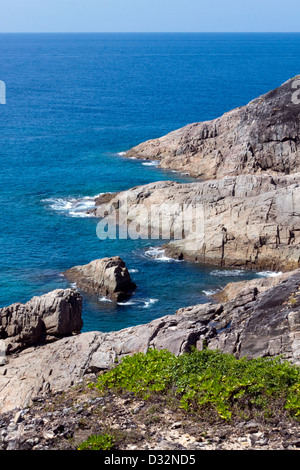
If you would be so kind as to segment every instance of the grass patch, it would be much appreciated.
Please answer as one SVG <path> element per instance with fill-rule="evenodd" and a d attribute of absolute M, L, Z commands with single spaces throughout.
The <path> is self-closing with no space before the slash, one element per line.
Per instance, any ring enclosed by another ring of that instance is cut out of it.
<path fill-rule="evenodd" d="M 284 412 L 291 418 L 300 418 L 300 368 L 280 358 L 237 359 L 232 355 L 206 349 L 202 351 L 195 350 L 177 357 L 168 351 L 151 349 L 146 354 L 138 353 L 131 356 L 127 356 L 111 370 L 99 376 L 94 386 L 102 392 L 108 389 L 118 392 L 126 390 L 146 400 L 152 397 L 158 396 L 177 401 L 179 407 L 187 412 L 203 413 L 209 411 L 215 413 L 224 420 L 231 420 L 233 415 L 253 417 L 257 412 L 267 420 L 275 417 Z"/>
<path fill-rule="evenodd" d="M 78 446 L 78 450 L 111 450 L 114 446 L 114 438 L 112 435 L 108 434 L 96 434 L 89 437 L 83 442 Z"/>

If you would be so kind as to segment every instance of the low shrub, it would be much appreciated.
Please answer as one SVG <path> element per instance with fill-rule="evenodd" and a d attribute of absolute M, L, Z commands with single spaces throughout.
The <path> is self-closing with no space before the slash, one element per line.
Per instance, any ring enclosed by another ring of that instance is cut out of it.
<path fill-rule="evenodd" d="M 95 386 L 102 392 L 109 388 L 115 391 L 127 390 L 146 400 L 154 396 L 177 398 L 178 404 L 184 411 L 203 412 L 209 410 L 216 412 L 218 416 L 226 420 L 231 419 L 233 412 L 247 415 L 248 410 L 256 410 L 263 414 L 266 418 L 274 416 L 279 411 L 283 411 L 293 418 L 300 418 L 300 368 L 285 361 L 281 358 L 237 359 L 232 355 L 206 349 L 199 351 L 195 349 L 178 357 L 166 350 L 149 349 L 147 353 L 138 353 L 131 356 L 127 356 L 111 370 L 99 376 Z"/>
<path fill-rule="evenodd" d="M 96 434 L 98 435 L 93 435 L 89 437 L 86 441 L 82 442 L 78 447 L 78 450 L 109 450 L 113 448 L 114 444 L 114 437 L 108 434 Z"/>

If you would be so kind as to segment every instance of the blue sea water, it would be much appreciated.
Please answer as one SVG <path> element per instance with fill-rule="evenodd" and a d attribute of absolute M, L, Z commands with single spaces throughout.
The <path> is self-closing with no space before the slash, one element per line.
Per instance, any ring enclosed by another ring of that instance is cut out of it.
<path fill-rule="evenodd" d="M 97 219 L 84 217 L 85 209 L 91 206 L 94 196 L 100 193 L 117 191 L 159 180 L 191 181 L 187 176 L 144 165 L 141 161 L 126 159 L 121 153 L 141 142 L 161 135 L 192 122 L 212 119 L 278 86 L 300 72 L 300 34 L 0 34 L 0 79 L 6 82 L 6 105 L 0 105 L 0 227 L 0 307 L 16 302 L 25 302 L 32 297 L 70 285 L 60 273 L 74 265 L 85 264 L 96 258 L 121 255 L 139 288 L 131 300 L 124 304 L 115 304 L 96 297 L 84 295 L 83 331 L 97 330 L 110 331 L 150 321 L 155 318 L 175 312 L 176 308 L 209 301 L 209 293 L 234 280 L 249 279 L 262 274 L 238 270 L 231 270 L 153 257 L 151 247 L 155 246 L 151 240 L 99 240 L 96 235 Z"/>

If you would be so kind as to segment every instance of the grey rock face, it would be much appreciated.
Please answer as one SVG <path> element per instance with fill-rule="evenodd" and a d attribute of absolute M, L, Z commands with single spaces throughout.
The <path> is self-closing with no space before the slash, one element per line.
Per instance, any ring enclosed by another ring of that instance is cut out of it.
<path fill-rule="evenodd" d="M 279 87 L 255 99 L 245 106 L 235 109 L 212 121 L 189 124 L 162 137 L 142 143 L 127 152 L 126 156 L 160 161 L 160 167 L 188 173 L 202 180 L 198 183 L 184 184 L 169 182 L 158 182 L 97 200 L 95 215 L 100 217 L 106 204 L 121 211 L 122 202 L 127 196 L 129 211 L 129 220 L 147 226 L 148 221 L 142 208 L 161 202 L 167 204 L 176 203 L 202 207 L 202 213 L 195 222 L 203 222 L 203 236 L 199 239 L 192 234 L 168 244 L 166 249 L 169 256 L 225 266 L 234 266 L 289 271 L 300 267 L 300 224 L 300 105 L 294 99 L 295 89 L 294 85 L 299 76 L 291 79 Z M 175 229 L 175 223 L 170 222 L 163 212 L 164 228 Z"/>
<path fill-rule="evenodd" d="M 203 122 L 190 124 L 163 137 L 142 143 L 127 152 L 126 156 L 138 158 L 159 160 L 161 167 L 189 173 L 194 176 L 204 179 L 222 178 L 227 175 L 250 174 L 257 174 L 267 171 L 273 174 L 288 174 L 300 172 L 300 105 L 293 102 L 295 77 L 276 89 L 251 101 L 248 105 L 235 109 L 212 121 Z"/>
<path fill-rule="evenodd" d="M 0 309 L 0 337 L 4 342 L 6 349 L 6 353 L 11 353 L 40 342 L 52 341 L 67 335 L 80 332 L 82 325 L 81 310 L 82 312 L 82 297 L 77 291 L 70 289 L 64 290 L 56 290 L 39 297 L 34 297 L 28 302 L 24 304 L 16 303 Z"/>
<path fill-rule="evenodd" d="M 236 298 L 224 304 L 222 314 L 217 320 L 215 325 L 218 330 L 222 327 L 222 332 L 210 341 L 209 346 L 213 349 L 217 348 L 225 352 L 233 353 L 238 357 L 246 356 L 251 358 L 283 355 L 294 363 L 299 364 L 300 360 L 299 337 L 299 287 L 300 275 L 298 271 L 277 285 L 266 290 L 266 286 L 259 283 L 257 288 L 250 280 L 248 291 L 245 287 Z"/>
<path fill-rule="evenodd" d="M 185 233 L 182 238 L 169 243 L 164 247 L 169 256 L 224 266 L 242 266 L 253 268 L 290 271 L 299 267 L 300 249 L 300 173 L 292 175 L 274 177 L 268 174 L 260 175 L 245 175 L 225 177 L 223 179 L 183 184 L 169 181 L 152 183 L 121 192 L 107 204 L 101 204 L 96 211 L 96 216 L 100 217 L 105 211 L 109 212 L 112 204 L 118 208 L 119 219 L 140 225 L 145 231 L 161 228 L 161 232 L 170 234 L 169 239 L 176 228 L 176 216 L 172 217 L 173 207 L 193 208 L 188 211 L 183 211 L 184 227 L 194 225 L 200 229 Z M 152 217 L 149 224 L 149 214 L 159 214 L 160 211 L 164 217 Z M 171 218 L 167 213 L 169 207 Z M 127 213 L 122 213 L 124 207 Z M 167 242 L 163 239 L 162 244 Z M 178 218 L 180 224 L 182 219 Z"/>
<path fill-rule="evenodd" d="M 66 271 L 64 274 L 70 281 L 75 282 L 78 288 L 89 293 L 102 295 L 117 301 L 125 299 L 136 286 L 133 282 L 123 260 L 119 256 L 106 258 L 95 260 L 86 265 L 78 266 L 72 268 Z"/>

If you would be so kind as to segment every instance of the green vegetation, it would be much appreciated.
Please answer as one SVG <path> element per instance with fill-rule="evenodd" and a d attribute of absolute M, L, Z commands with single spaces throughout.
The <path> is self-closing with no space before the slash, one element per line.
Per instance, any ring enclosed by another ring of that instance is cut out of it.
<path fill-rule="evenodd" d="M 285 361 L 280 358 L 272 359 L 263 358 L 248 360 L 247 358 L 237 359 L 232 355 L 206 349 L 199 351 L 195 349 L 190 353 L 186 353 L 178 357 L 165 350 L 150 349 L 146 354 L 138 353 L 132 356 L 127 356 L 113 369 L 99 376 L 95 386 L 102 392 L 110 388 L 115 392 L 129 391 L 144 399 L 163 397 L 173 403 L 175 399 L 178 406 L 187 412 L 201 413 L 202 418 L 206 413 L 215 414 L 225 420 L 229 420 L 236 416 L 247 418 L 258 414 L 265 419 L 270 419 L 284 413 L 293 418 L 300 418 L 300 368 Z"/>
<path fill-rule="evenodd" d="M 292 295 L 291 295 L 289 299 L 289 303 L 293 306 L 297 305 L 298 303 L 298 299 L 294 294 Z"/>
<path fill-rule="evenodd" d="M 108 434 L 100 434 L 98 435 L 94 435 L 90 436 L 87 440 L 83 442 L 79 445 L 78 450 L 109 450 L 113 448 L 114 444 L 114 438 L 112 435 Z"/>

